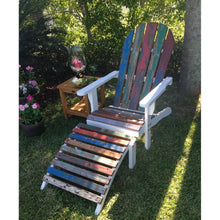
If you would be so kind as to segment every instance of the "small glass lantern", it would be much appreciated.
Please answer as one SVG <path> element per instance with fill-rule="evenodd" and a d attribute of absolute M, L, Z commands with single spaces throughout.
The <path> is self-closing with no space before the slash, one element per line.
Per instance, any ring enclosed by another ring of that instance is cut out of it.
<path fill-rule="evenodd" d="M 70 67 L 75 74 L 76 72 L 76 77 L 78 78 L 82 78 L 86 67 L 85 57 L 81 47 L 80 45 L 74 45 L 74 47 L 70 49 L 70 55 L 71 59 L 70 63 Z"/>

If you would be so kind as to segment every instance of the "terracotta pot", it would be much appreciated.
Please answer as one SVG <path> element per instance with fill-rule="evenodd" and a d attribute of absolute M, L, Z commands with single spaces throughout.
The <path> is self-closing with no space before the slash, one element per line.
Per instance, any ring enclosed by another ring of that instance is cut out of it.
<path fill-rule="evenodd" d="M 36 125 L 26 125 L 22 123 L 20 123 L 20 126 L 21 128 L 27 136 L 31 137 L 35 136 L 39 136 L 43 133 L 45 129 L 44 124 L 44 118 L 42 118 L 42 120 Z"/>

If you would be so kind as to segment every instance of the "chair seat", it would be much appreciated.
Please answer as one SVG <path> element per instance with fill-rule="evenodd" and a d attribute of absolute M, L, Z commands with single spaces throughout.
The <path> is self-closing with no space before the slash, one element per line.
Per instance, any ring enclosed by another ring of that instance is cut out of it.
<path fill-rule="evenodd" d="M 107 128 L 109 125 L 109 129 L 112 129 L 112 127 L 118 127 L 115 129 L 120 129 L 117 131 L 121 131 L 121 129 L 130 130 L 131 134 L 130 132 L 127 134 L 134 136 L 139 136 L 134 133 L 140 133 L 140 131 L 144 124 L 144 113 L 142 112 L 116 107 L 110 106 L 112 107 L 106 107 L 99 110 L 97 110 L 91 113 L 87 118 L 87 123 L 95 125 L 100 123 L 104 124 Z M 134 135 L 132 135 L 132 132 L 133 132 Z"/>

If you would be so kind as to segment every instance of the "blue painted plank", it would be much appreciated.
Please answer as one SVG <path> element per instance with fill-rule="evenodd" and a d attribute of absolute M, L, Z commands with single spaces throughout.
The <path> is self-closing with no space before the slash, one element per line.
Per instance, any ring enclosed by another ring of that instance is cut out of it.
<path fill-rule="evenodd" d="M 75 139 L 88 143 L 99 146 L 115 150 L 120 152 L 124 152 L 125 148 L 126 147 L 121 147 L 117 145 L 109 143 L 108 143 L 101 141 L 89 138 L 90 137 L 86 137 L 78 134 L 72 133 L 69 136 L 70 138 Z"/>
<path fill-rule="evenodd" d="M 61 178 L 74 183 L 82 186 L 97 192 L 104 194 L 105 190 L 106 189 L 102 186 L 93 182 L 87 180 L 73 175 L 69 174 L 65 172 L 52 167 L 48 167 L 47 172 L 53 175 Z"/>
<path fill-rule="evenodd" d="M 114 104 L 115 106 L 119 106 L 121 99 L 123 86 L 124 84 L 125 74 L 126 74 L 129 57 L 134 32 L 134 30 L 132 30 L 129 34 L 127 38 L 126 38 L 124 42 L 122 55 L 120 64 L 118 80 L 116 88 Z"/>

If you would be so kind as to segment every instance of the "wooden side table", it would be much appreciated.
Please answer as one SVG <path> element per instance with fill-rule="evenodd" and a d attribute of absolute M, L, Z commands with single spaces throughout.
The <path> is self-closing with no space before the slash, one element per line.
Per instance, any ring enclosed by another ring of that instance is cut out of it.
<path fill-rule="evenodd" d="M 77 87 L 72 83 L 72 79 L 75 77 L 73 77 L 58 85 L 57 87 L 59 90 L 61 100 L 64 113 L 65 119 L 68 119 L 68 115 L 73 115 L 86 118 L 91 112 L 90 105 L 88 97 L 88 95 L 81 97 L 80 96 L 80 101 L 73 106 L 69 108 L 68 108 L 67 104 L 66 97 L 65 93 L 74 94 L 76 95 L 76 92 L 84 87 Z M 105 103 L 105 90 L 104 85 L 100 87 L 101 91 L 101 103 L 99 103 L 99 107 L 104 107 Z M 87 78 L 91 78 L 93 76 L 86 76 Z M 98 80 L 98 77 L 94 77 L 92 78 L 97 78 Z"/>

